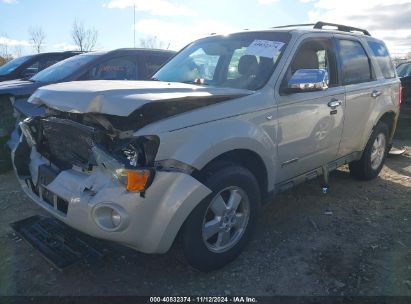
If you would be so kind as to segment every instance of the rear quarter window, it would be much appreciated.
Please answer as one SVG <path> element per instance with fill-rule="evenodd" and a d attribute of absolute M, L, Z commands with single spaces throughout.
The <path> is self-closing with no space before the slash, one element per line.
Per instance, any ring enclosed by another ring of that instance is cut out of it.
<path fill-rule="evenodd" d="M 379 66 L 384 77 L 385 78 L 387 79 L 396 77 L 393 63 L 392 62 L 388 51 L 385 45 L 382 43 L 375 41 L 368 41 L 368 44 L 372 51 L 373 56 L 375 57 L 376 61 Z"/>

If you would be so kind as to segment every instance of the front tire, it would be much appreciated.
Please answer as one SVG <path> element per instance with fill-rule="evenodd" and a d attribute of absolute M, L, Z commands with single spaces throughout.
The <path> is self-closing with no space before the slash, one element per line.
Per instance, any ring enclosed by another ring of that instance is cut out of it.
<path fill-rule="evenodd" d="M 363 154 L 360 160 L 354 161 L 349 164 L 350 174 L 356 178 L 362 180 L 370 180 L 376 178 L 379 174 L 384 164 L 388 149 L 388 126 L 384 123 L 380 122 L 376 126 L 371 135 L 365 149 L 364 148 Z"/>
<path fill-rule="evenodd" d="M 248 242 L 256 225 L 256 220 L 261 199 L 259 187 L 256 179 L 250 171 L 238 165 L 225 163 L 221 166 L 216 166 L 207 172 L 204 184 L 214 192 L 207 197 L 194 209 L 185 222 L 182 228 L 181 246 L 186 260 L 192 267 L 202 271 L 211 271 L 219 268 L 234 260 L 242 251 Z"/>

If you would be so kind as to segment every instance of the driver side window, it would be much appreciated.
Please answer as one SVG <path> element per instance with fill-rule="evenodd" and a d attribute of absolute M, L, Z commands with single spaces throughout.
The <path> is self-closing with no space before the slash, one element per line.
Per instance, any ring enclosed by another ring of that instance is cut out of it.
<path fill-rule="evenodd" d="M 338 86 L 338 81 L 336 65 L 336 58 L 334 49 L 332 44 L 331 39 L 323 39 L 311 39 L 302 43 L 300 46 L 287 71 L 285 80 L 284 85 L 286 86 L 288 82 L 291 78 L 294 73 L 298 70 L 305 69 L 322 69 L 327 71 L 329 79 L 329 87 Z"/>

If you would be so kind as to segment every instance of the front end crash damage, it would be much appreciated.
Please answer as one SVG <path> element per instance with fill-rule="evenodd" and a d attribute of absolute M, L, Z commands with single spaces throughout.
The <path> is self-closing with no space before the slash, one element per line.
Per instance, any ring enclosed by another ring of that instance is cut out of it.
<path fill-rule="evenodd" d="M 189 166 L 171 161 L 156 162 L 155 157 L 160 143 L 158 136 L 149 136 L 133 137 L 131 132 L 115 124 L 109 115 L 95 114 L 75 114 L 50 110 L 46 116 L 26 119 L 21 125 L 23 135 L 19 144 L 13 152 L 13 160 L 16 172 L 24 190 L 36 203 L 70 226 L 93 236 L 118 242 L 146 253 L 163 253 L 169 249 L 182 223 L 195 206 L 211 192 L 210 190 L 190 175 L 193 169 Z"/>

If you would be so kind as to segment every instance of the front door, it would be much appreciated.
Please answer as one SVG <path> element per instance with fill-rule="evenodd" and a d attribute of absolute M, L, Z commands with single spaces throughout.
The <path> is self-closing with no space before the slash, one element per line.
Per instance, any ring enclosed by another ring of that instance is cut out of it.
<path fill-rule="evenodd" d="M 291 93 L 281 93 L 278 102 L 278 155 L 277 182 L 281 182 L 301 174 L 306 173 L 323 165 L 333 160 L 337 157 L 343 126 L 345 99 L 345 92 L 343 87 L 339 85 L 337 69 L 336 53 L 332 37 L 322 38 L 307 38 L 301 42 L 295 55 L 287 69 L 281 86 L 284 87 L 295 71 L 302 69 L 326 69 L 329 75 L 329 88 L 323 91 Z"/>

